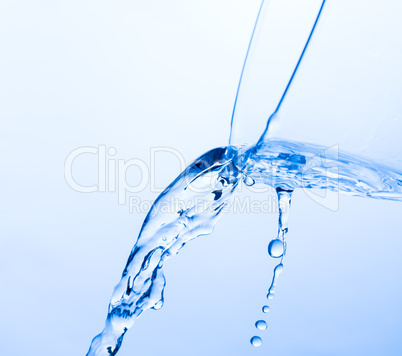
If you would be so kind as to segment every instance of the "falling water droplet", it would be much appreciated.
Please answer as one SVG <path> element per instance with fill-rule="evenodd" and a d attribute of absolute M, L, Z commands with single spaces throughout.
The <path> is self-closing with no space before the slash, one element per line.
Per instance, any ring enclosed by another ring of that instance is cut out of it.
<path fill-rule="evenodd" d="M 263 313 L 268 313 L 270 309 L 269 306 L 265 305 L 265 307 L 264 305 L 262 309 Z"/>
<path fill-rule="evenodd" d="M 262 342 L 262 339 L 260 337 L 256 336 L 252 337 L 250 341 L 253 346 L 257 347 L 261 346 Z"/>
<path fill-rule="evenodd" d="M 280 263 L 275 267 L 274 272 L 276 278 L 283 272 L 284 268 L 282 263 Z"/>
<path fill-rule="evenodd" d="M 267 325 L 265 321 L 263 320 L 258 320 L 255 324 L 256 328 L 260 330 L 265 330 L 267 329 Z"/>
<path fill-rule="evenodd" d="M 279 258 L 283 256 L 284 250 L 284 246 L 283 242 L 279 239 L 272 239 L 268 246 L 268 252 L 271 257 L 275 258 Z"/>
<path fill-rule="evenodd" d="M 168 239 L 165 237 L 163 237 L 162 240 L 165 241 Z"/>
<path fill-rule="evenodd" d="M 280 263 L 275 267 L 274 272 L 274 274 L 271 285 L 268 291 L 267 298 L 270 300 L 274 299 L 275 289 L 279 275 L 283 272 L 283 265 L 284 264 Z"/>

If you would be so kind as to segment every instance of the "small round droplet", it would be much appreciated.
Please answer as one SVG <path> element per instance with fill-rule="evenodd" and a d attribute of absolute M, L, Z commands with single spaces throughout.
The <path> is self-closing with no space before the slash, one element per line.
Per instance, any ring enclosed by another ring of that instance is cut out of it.
<path fill-rule="evenodd" d="M 255 180 L 252 178 L 248 176 L 244 179 L 244 183 L 248 186 L 253 186 L 255 184 Z"/>
<path fill-rule="evenodd" d="M 283 272 L 284 268 L 282 263 L 281 263 L 277 265 L 274 270 L 275 276 L 276 278 Z"/>
<path fill-rule="evenodd" d="M 283 242 L 279 239 L 274 239 L 269 243 L 268 248 L 268 252 L 271 257 L 275 258 L 279 258 L 283 256 L 284 251 L 284 247 Z"/>
<path fill-rule="evenodd" d="M 274 292 L 271 291 L 271 293 L 270 291 L 267 295 L 267 299 L 272 300 L 274 297 Z"/>
<path fill-rule="evenodd" d="M 168 239 L 165 237 L 163 237 L 162 240 L 165 241 Z"/>
<path fill-rule="evenodd" d="M 256 328 L 260 330 L 265 330 L 267 329 L 267 325 L 265 321 L 263 320 L 258 320 L 255 324 Z"/>
<path fill-rule="evenodd" d="M 264 305 L 262 309 L 263 313 L 268 313 L 270 310 L 269 306 L 265 305 L 265 307 Z"/>
<path fill-rule="evenodd" d="M 260 337 L 256 336 L 252 337 L 250 341 L 253 346 L 257 347 L 261 346 L 262 342 L 262 339 Z"/>

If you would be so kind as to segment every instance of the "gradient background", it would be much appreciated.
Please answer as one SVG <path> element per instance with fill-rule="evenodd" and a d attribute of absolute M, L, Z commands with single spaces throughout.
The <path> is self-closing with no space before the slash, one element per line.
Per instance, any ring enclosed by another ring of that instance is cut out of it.
<path fill-rule="evenodd" d="M 211 148 L 227 144 L 230 118 L 239 75 L 259 2 L 255 0 L 139 1 L 4 1 L 0 2 L 0 143 L 1 147 L 0 252 L 0 329 L 1 351 L 3 355 L 84 355 L 92 338 L 102 330 L 109 300 L 146 214 L 130 214 L 128 205 L 118 205 L 117 193 L 79 193 L 71 189 L 64 180 L 64 160 L 77 147 L 105 145 L 116 148 L 118 159 L 138 158 L 149 163 L 151 147 L 167 146 L 179 150 L 188 162 Z M 233 214 L 223 217 L 213 234 L 189 243 L 180 254 L 166 263 L 165 306 L 159 311 L 146 311 L 127 335 L 119 355 L 332 355 L 401 355 L 402 308 L 400 302 L 402 294 L 402 244 L 400 222 L 402 204 L 341 196 L 338 211 L 333 212 L 317 204 L 302 192 L 295 192 L 293 201 L 285 267 L 267 318 L 268 331 L 258 333 L 253 323 L 263 316 L 261 310 L 271 278 L 273 264 L 266 252 L 267 244 L 276 233 L 277 214 Z M 158 186 L 165 186 L 178 175 L 180 168 L 174 157 L 167 155 L 156 164 Z M 95 159 L 78 161 L 73 173 L 80 182 L 96 184 L 97 167 Z M 255 334 L 263 336 L 263 347 L 250 347 L 249 338 Z M 147 188 L 136 195 L 143 200 L 153 200 L 158 195 Z M 139 180 L 134 168 L 128 177 L 133 185 Z M 254 199 L 267 198 L 252 193 Z"/>

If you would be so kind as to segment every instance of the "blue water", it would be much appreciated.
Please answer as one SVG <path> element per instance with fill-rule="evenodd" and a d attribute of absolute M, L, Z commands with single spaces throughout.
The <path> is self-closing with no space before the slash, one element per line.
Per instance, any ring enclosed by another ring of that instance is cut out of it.
<path fill-rule="evenodd" d="M 155 201 L 144 222 L 136 242 L 131 252 L 121 278 L 112 295 L 105 324 L 103 331 L 92 340 L 87 356 L 116 355 L 122 344 L 125 334 L 133 325 L 142 312 L 148 309 L 160 309 L 164 302 L 164 290 L 166 282 L 163 271 L 164 262 L 176 254 L 190 241 L 200 236 L 212 233 L 215 225 L 230 205 L 233 198 L 243 185 L 263 184 L 274 188 L 277 192 L 279 211 L 277 236 L 273 236 L 271 241 L 267 241 L 267 256 L 277 261 L 267 293 L 267 302 L 273 299 L 280 275 L 284 268 L 287 244 L 288 223 L 292 194 L 295 189 L 314 189 L 327 190 L 355 196 L 402 201 L 402 174 L 390 168 L 344 153 L 311 144 L 268 139 L 270 123 L 279 111 L 312 37 L 325 3 L 323 0 L 308 38 L 292 74 L 276 108 L 268 118 L 266 128 L 258 143 L 251 146 L 230 146 L 216 148 L 202 155 L 186 168 L 165 190 Z M 241 83 L 249 52 L 264 1 L 262 0 L 241 74 L 232 117 L 232 125 Z M 270 326 L 264 318 L 255 322 L 256 332 L 265 332 Z M 256 347 L 262 346 L 262 338 L 256 335 L 251 337 L 250 344 Z M 261 318 L 266 316 L 270 309 L 268 304 L 261 307 Z"/>
<path fill-rule="evenodd" d="M 306 188 L 325 189 L 355 196 L 402 201 L 402 174 L 380 165 L 341 153 L 331 154 L 323 147 L 298 143 L 273 140 L 250 147 L 234 146 L 216 148 L 201 156 L 186 168 L 165 190 L 155 201 L 143 224 L 136 243 L 131 252 L 120 281 L 115 288 L 109 306 L 105 326 L 102 332 L 93 339 L 87 355 L 116 355 L 128 329 L 132 327 L 136 320 L 146 309 L 161 309 L 164 301 L 164 290 L 166 282 L 163 271 L 164 262 L 178 253 L 190 241 L 202 235 L 210 234 L 242 184 L 263 184 L 276 188 L 279 204 L 278 235 L 273 237 L 273 241 L 267 241 L 267 255 L 278 260 L 267 294 L 268 301 L 273 299 L 279 276 L 284 267 L 284 258 L 286 254 L 286 235 L 288 231 L 288 220 L 293 190 Z M 260 346 L 263 340 L 259 337 L 251 339 L 251 345 Z M 255 324 L 259 331 L 263 330 L 260 326 L 266 321 L 262 319 Z M 264 305 L 262 315 L 270 309 Z"/>

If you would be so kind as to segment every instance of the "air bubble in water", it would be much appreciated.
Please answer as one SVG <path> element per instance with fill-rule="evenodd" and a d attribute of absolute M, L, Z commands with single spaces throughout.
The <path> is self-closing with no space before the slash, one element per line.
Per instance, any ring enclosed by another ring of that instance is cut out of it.
<path fill-rule="evenodd" d="M 256 336 L 252 337 L 250 341 L 253 346 L 257 347 L 261 346 L 262 342 L 262 339 L 260 337 Z"/>
<path fill-rule="evenodd" d="M 268 248 L 268 252 L 271 257 L 275 258 L 279 258 L 283 256 L 284 250 L 284 246 L 283 242 L 279 239 L 274 239 L 269 243 Z"/>
<path fill-rule="evenodd" d="M 255 184 L 255 180 L 252 178 L 248 176 L 248 178 L 247 176 L 244 180 L 244 183 L 248 186 L 253 186 Z"/>
<path fill-rule="evenodd" d="M 265 330 L 267 329 L 267 325 L 265 321 L 263 320 L 258 320 L 255 324 L 256 328 L 260 330 Z"/>
<path fill-rule="evenodd" d="M 154 306 L 152 309 L 157 310 L 161 309 L 163 305 L 163 301 L 161 300 L 159 300 Z"/>
<path fill-rule="evenodd" d="M 264 305 L 262 309 L 263 313 L 268 313 L 270 309 L 269 306 L 265 305 L 265 307 Z"/>

